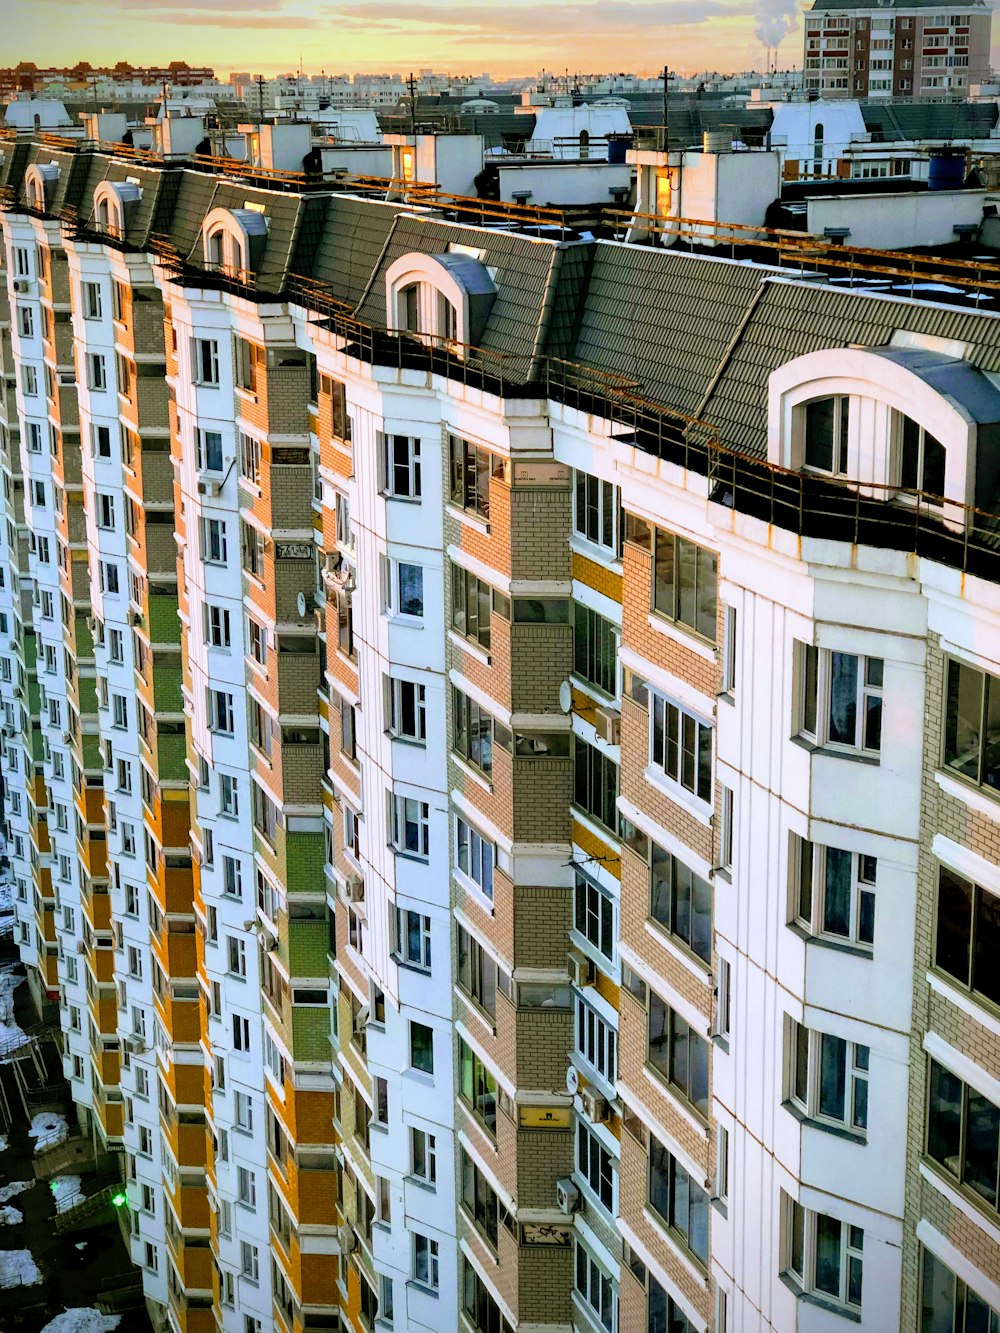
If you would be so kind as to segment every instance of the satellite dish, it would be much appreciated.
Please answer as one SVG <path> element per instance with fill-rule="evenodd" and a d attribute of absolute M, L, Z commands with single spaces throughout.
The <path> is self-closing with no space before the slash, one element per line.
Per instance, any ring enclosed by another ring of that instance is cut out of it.
<path fill-rule="evenodd" d="M 566 1085 L 567 1091 L 574 1096 L 579 1090 L 579 1074 L 577 1068 L 572 1064 L 568 1066 L 566 1074 Z"/>
<path fill-rule="evenodd" d="M 572 687 L 570 682 L 567 678 L 560 686 L 559 691 L 559 704 L 562 712 L 567 714 L 571 711 L 572 705 Z"/>
<path fill-rule="evenodd" d="M 305 592 L 299 592 L 297 596 L 297 610 L 300 618 L 304 618 L 307 613 L 307 604 Z"/>

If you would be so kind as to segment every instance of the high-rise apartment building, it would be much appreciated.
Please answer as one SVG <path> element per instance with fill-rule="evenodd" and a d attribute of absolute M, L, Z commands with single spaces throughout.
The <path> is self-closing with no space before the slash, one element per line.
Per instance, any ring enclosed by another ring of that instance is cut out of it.
<path fill-rule="evenodd" d="M 941 7 L 936 0 L 894 0 L 868 5 L 852 0 L 815 0 L 804 15 L 804 87 L 824 98 L 881 99 L 891 100 L 967 98 L 972 85 L 988 80 L 990 68 L 991 8 L 980 0 Z"/>
<path fill-rule="evenodd" d="M 995 531 L 1000 356 L 995 317 L 970 303 L 839 288 L 775 268 L 510 224 L 504 228 L 313 186 L 145 155 L 8 138 L 2 141 L 0 652 L 4 804 L 17 887 L 17 933 L 35 996 L 57 1002 L 80 1121 L 124 1162 L 131 1246 L 157 1326 L 178 1333 L 433 1329 L 440 1333 L 742 1333 L 746 1330 L 970 1333 L 1000 1320 L 1000 997 L 991 966 L 1000 878 L 996 703 L 1000 682 L 1000 574 Z M 943 259 L 951 288 L 984 291 L 985 276 Z"/>

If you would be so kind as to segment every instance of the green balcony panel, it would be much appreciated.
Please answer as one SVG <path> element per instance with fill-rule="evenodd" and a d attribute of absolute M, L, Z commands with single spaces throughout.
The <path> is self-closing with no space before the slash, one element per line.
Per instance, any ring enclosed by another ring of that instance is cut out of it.
<path fill-rule="evenodd" d="M 175 735 L 165 734 L 158 734 L 156 742 L 157 764 L 158 777 L 163 781 L 186 781 L 189 776 L 186 763 L 187 755 L 187 745 L 184 733 Z"/>
<path fill-rule="evenodd" d="M 181 625 L 178 615 L 178 604 L 176 596 L 160 595 L 150 595 L 148 599 L 149 635 L 150 643 L 181 643 Z"/>
<path fill-rule="evenodd" d="M 286 888 L 289 893 L 299 893 L 314 892 L 322 896 L 326 894 L 325 861 L 325 839 L 322 832 L 312 833 L 289 832 L 285 837 L 286 877 Z"/>
<path fill-rule="evenodd" d="M 330 1007 L 292 1006 L 292 1055 L 295 1062 L 329 1062 L 331 1058 L 333 1014 Z"/>
<path fill-rule="evenodd" d="M 288 970 L 291 978 L 314 979 L 327 978 L 329 974 L 328 946 L 329 932 L 326 921 L 298 920 L 292 919 L 287 922 L 287 948 Z"/>

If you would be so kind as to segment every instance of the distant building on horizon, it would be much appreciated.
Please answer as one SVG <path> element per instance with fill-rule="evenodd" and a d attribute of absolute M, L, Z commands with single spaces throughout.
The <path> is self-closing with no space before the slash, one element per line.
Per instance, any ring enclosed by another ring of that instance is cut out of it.
<path fill-rule="evenodd" d="M 815 0 L 804 21 L 804 89 L 825 98 L 946 99 L 968 97 L 970 87 L 988 79 L 992 12 L 984 0 L 969 0 L 942 6 L 939 0 L 886 0 L 880 4 L 866 4 L 851 0 Z"/>

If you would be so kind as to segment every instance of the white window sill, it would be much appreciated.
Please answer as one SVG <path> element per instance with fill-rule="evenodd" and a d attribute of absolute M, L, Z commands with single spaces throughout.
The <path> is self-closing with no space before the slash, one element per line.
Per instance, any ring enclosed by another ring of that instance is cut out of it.
<path fill-rule="evenodd" d="M 490 522 L 474 512 L 463 509 L 449 501 L 446 505 L 446 513 L 452 518 L 466 526 L 471 528 L 485 536 L 490 536 Z"/>
<path fill-rule="evenodd" d="M 695 796 L 680 784 L 666 776 L 663 770 L 649 764 L 642 774 L 648 783 L 673 802 L 683 807 L 699 822 L 707 827 L 711 826 L 713 812 L 711 804 Z"/>
<path fill-rule="evenodd" d="M 654 611 L 650 611 L 646 621 L 651 629 L 713 664 L 717 661 L 718 653 L 717 647 L 709 643 L 692 631 L 688 631 L 677 623 Z"/>
<path fill-rule="evenodd" d="M 449 628 L 448 633 L 449 642 L 454 646 L 479 661 L 485 666 L 490 667 L 492 663 L 491 655 L 476 641 L 462 635 L 453 628 Z"/>

